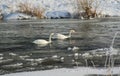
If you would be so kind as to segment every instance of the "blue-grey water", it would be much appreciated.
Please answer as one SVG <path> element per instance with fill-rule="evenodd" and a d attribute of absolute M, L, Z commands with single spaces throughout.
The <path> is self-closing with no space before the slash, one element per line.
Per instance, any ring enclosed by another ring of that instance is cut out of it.
<path fill-rule="evenodd" d="M 77 60 L 74 56 L 76 52 L 80 54 L 83 54 L 92 50 L 103 48 L 109 48 L 111 44 L 112 40 L 113 37 L 116 32 L 120 32 L 120 18 L 103 18 L 101 19 L 86 20 L 72 19 L 64 19 L 58 20 L 60 19 L 54 20 L 48 20 L 50 19 L 42 20 L 18 20 L 5 21 L 0 23 L 0 74 L 4 74 L 8 73 L 25 71 L 38 70 L 44 70 L 49 69 L 66 67 L 67 68 L 71 68 L 75 66 L 86 66 L 85 62 L 86 63 L 84 58 L 78 57 Z M 33 43 L 32 42 L 37 39 L 44 39 L 48 40 L 50 32 L 51 33 L 60 33 L 66 35 L 68 35 L 71 29 L 75 30 L 77 32 L 73 33 L 72 32 L 72 37 L 68 39 L 64 40 L 60 40 L 52 39 L 52 43 L 45 46 L 39 46 Z M 93 59 L 97 67 L 104 67 L 104 61 L 105 57 L 101 57 L 103 58 L 88 58 L 88 66 L 92 66 L 92 63 L 89 62 Z M 114 46 L 112 47 L 119 49 L 120 49 L 120 35 L 119 33 L 115 40 Z M 116 66 L 120 66 L 120 58 L 119 55 L 116 59 L 117 61 L 115 63 Z M 79 49 L 75 51 L 71 49 L 74 47 L 78 47 Z M 80 63 L 78 65 L 74 63 L 75 60 Z M 63 58 L 64 60 L 61 59 Z"/>

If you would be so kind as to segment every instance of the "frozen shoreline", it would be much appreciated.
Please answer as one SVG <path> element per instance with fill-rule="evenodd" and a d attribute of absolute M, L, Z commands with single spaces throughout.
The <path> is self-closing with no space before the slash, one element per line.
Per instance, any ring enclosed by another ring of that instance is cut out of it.
<path fill-rule="evenodd" d="M 102 75 L 110 74 L 110 71 L 109 73 L 108 69 L 103 68 L 99 68 L 95 69 L 97 68 L 83 67 L 77 67 L 79 68 L 70 69 L 66 68 L 56 69 L 48 70 L 40 71 L 26 72 L 16 73 L 1 75 L 2 76 L 41 76 L 39 75 L 46 76 L 80 76 L 91 75 L 95 74 Z M 111 71 L 113 75 L 120 75 L 120 67 L 114 67 Z"/>
<path fill-rule="evenodd" d="M 46 16 L 46 18 L 70 18 L 77 12 L 77 8 L 76 1 L 74 0 L 61 0 L 63 1 L 55 0 L 33 0 L 35 1 L 31 0 L 23 0 L 25 1 L 21 0 L 1 0 L 0 3 L 0 8 L 2 12 L 2 14 L 6 17 L 3 19 L 7 20 L 14 19 L 19 19 L 23 18 L 30 19 L 37 19 L 35 18 L 30 18 L 32 17 L 22 13 L 19 13 L 17 12 L 19 8 L 18 7 L 19 3 L 25 3 L 26 1 L 32 5 L 30 6 L 39 7 L 43 7 L 45 9 L 44 16 Z M 101 3 L 100 6 L 97 11 L 103 11 L 101 12 L 105 15 L 112 16 L 120 16 L 120 1 L 118 0 L 100 0 Z"/>

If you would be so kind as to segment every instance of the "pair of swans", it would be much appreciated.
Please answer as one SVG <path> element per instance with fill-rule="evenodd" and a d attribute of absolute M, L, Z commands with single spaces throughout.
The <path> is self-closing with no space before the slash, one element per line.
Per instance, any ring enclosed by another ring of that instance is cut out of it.
<path fill-rule="evenodd" d="M 54 39 L 58 39 L 63 40 L 71 37 L 71 33 L 72 33 L 76 32 L 74 30 L 70 30 L 69 35 L 65 35 L 58 33 L 57 34 L 51 33 L 49 37 L 49 41 L 42 39 L 38 39 L 32 42 L 35 44 L 42 45 L 46 45 L 52 42 L 51 37 L 52 39 L 52 35 L 53 37 Z M 54 35 L 55 36 L 53 36 L 53 35 Z"/>

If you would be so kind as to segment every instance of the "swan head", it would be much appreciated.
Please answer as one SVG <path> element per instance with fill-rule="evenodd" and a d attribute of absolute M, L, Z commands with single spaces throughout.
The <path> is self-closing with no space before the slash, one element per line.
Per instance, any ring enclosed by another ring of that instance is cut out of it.
<path fill-rule="evenodd" d="M 70 30 L 71 33 L 75 33 L 75 30 Z"/>

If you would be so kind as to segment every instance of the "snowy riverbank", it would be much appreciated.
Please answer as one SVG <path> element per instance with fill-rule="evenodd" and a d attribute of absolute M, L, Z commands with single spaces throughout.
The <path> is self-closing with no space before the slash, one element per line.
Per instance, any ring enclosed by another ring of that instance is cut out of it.
<path fill-rule="evenodd" d="M 0 3 L 0 8 L 4 17 L 5 21 L 7 18 L 7 20 L 12 19 L 18 19 L 27 18 L 25 19 L 29 18 L 28 19 L 32 17 L 21 13 L 15 13 L 18 11 L 19 7 L 18 7 L 20 3 L 25 3 L 27 2 L 31 4 L 31 6 L 40 7 L 44 8 L 45 10 L 44 14 L 43 12 L 44 16 L 46 16 L 48 18 L 63 18 L 61 17 L 66 18 L 73 17 L 77 10 L 77 8 L 76 1 L 74 0 L 61 0 L 63 1 L 57 0 L 33 0 L 35 1 L 31 0 L 1 0 Z M 100 0 L 100 6 L 98 10 L 96 11 L 101 11 L 103 14 L 113 16 L 120 16 L 120 1 L 118 0 Z M 33 19 L 35 19 L 34 17 Z"/>

